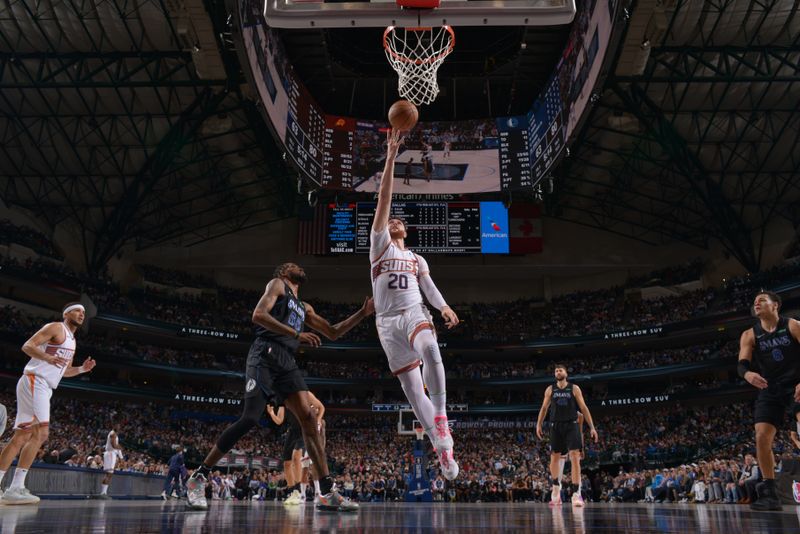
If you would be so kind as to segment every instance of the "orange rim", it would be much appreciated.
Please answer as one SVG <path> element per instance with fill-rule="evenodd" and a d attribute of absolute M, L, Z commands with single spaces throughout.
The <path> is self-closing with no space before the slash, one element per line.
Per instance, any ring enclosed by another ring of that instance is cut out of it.
<path fill-rule="evenodd" d="M 431 63 L 435 62 L 451 53 L 455 45 L 455 33 L 450 25 L 441 26 L 450 33 L 450 43 L 446 50 L 435 56 L 425 59 L 411 59 L 394 51 L 388 44 L 388 35 L 395 30 L 395 26 L 391 26 L 387 27 L 383 35 L 383 45 L 385 49 L 391 56 L 399 61 L 406 63 L 413 63 L 417 65 Z M 433 27 L 406 27 L 404 30 L 413 32 L 424 31 L 431 31 Z"/>

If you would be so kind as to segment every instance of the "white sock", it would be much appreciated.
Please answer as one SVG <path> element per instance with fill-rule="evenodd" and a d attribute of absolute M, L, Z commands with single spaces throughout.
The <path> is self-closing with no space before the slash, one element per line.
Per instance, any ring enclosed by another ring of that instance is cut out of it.
<path fill-rule="evenodd" d="M 317 496 L 321 495 L 319 480 L 314 480 L 315 496 Z"/>
<path fill-rule="evenodd" d="M 437 341 L 431 330 L 424 330 L 418 333 L 414 341 L 414 348 L 417 353 L 422 356 L 424 381 L 434 408 L 434 414 L 436 417 L 441 416 L 446 416 L 446 381 L 444 368 L 440 352 Z"/>
<path fill-rule="evenodd" d="M 106 495 L 108 490 L 109 485 L 107 484 L 101 484 L 101 493 L 102 495 Z"/>
<path fill-rule="evenodd" d="M 304 497 L 306 496 L 307 485 L 309 485 L 306 483 L 301 483 L 301 496 Z"/>
<path fill-rule="evenodd" d="M 28 472 L 28 469 L 17 468 L 14 473 L 13 479 L 9 489 L 14 488 L 20 488 L 24 487 L 24 483 Z"/>
<path fill-rule="evenodd" d="M 4 470 L 0 470 L 0 483 L 2 483 L 2 481 L 6 473 L 6 471 Z"/>
<path fill-rule="evenodd" d="M 563 477 L 564 468 L 565 468 L 566 459 L 562 456 L 559 461 L 558 482 L 559 486 L 561 483 L 561 481 Z"/>
<path fill-rule="evenodd" d="M 425 431 L 432 443 L 436 444 L 434 432 L 434 407 L 431 401 L 425 393 L 421 373 L 418 367 L 410 371 L 398 375 L 403 390 L 409 402 L 416 417 L 422 424 Z"/>

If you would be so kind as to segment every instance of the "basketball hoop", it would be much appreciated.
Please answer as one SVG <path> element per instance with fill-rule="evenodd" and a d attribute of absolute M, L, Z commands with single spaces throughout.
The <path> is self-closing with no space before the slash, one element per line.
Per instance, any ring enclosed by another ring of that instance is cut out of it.
<path fill-rule="evenodd" d="M 417 105 L 428 104 L 434 101 L 438 94 L 437 71 L 446 57 L 453 51 L 455 43 L 455 35 L 452 27 L 446 25 L 437 28 L 431 27 L 409 27 L 401 28 L 389 25 L 384 32 L 383 43 L 387 59 L 399 76 L 398 90 L 401 97 Z"/>
<path fill-rule="evenodd" d="M 422 441 L 424 438 L 424 429 L 420 426 L 415 426 L 414 431 L 416 438 L 418 441 Z"/>

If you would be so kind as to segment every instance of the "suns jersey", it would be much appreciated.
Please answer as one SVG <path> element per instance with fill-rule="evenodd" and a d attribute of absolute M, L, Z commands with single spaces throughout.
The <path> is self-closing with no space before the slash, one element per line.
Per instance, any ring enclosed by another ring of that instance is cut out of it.
<path fill-rule="evenodd" d="M 108 434 L 105 446 L 105 452 L 114 452 L 117 450 L 114 446 L 113 443 L 113 439 L 112 439 L 115 434 L 115 430 L 111 430 Z"/>
<path fill-rule="evenodd" d="M 63 343 L 59 344 L 46 343 L 39 346 L 40 349 L 48 354 L 60 356 L 66 360 L 66 365 L 61 367 L 51 364 L 42 360 L 32 358 L 24 368 L 24 373 L 37 376 L 45 380 L 50 388 L 55 389 L 57 388 L 67 368 L 71 366 L 76 347 L 76 342 L 73 333 L 68 329 L 64 323 L 60 323 L 65 334 L 65 339 Z"/>
<path fill-rule="evenodd" d="M 388 228 L 380 232 L 371 232 L 370 246 L 371 278 L 376 315 L 397 313 L 423 303 L 419 283 L 419 277 L 427 273 L 428 269 L 426 261 L 420 256 L 407 249 L 401 249 L 392 243 Z"/>

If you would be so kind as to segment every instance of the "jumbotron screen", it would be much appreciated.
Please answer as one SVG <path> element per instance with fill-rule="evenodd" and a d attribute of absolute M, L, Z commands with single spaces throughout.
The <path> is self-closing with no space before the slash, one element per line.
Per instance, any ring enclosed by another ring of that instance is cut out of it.
<path fill-rule="evenodd" d="M 560 156 L 584 111 L 604 58 L 613 24 L 613 11 L 608 0 L 579 4 L 568 45 L 551 78 L 526 115 L 453 122 L 421 122 L 410 132 L 396 160 L 395 175 L 405 179 L 396 181 L 395 193 L 443 194 L 483 193 L 530 188 L 545 176 Z M 325 188 L 371 193 L 376 190 L 385 161 L 385 142 L 387 123 L 327 114 L 311 96 L 287 59 L 279 35 L 267 26 L 262 14 L 263 1 L 240 0 L 242 36 L 252 79 L 273 130 L 285 147 L 287 155 L 304 177 Z"/>
<path fill-rule="evenodd" d="M 501 202 L 393 202 L 392 215 L 402 218 L 406 224 L 407 231 L 406 246 L 419 253 L 507 254 L 509 250 L 508 211 Z M 371 228 L 376 205 L 374 201 L 344 204 L 328 204 L 326 212 L 326 251 L 330 254 L 353 253 L 369 253 Z"/>

